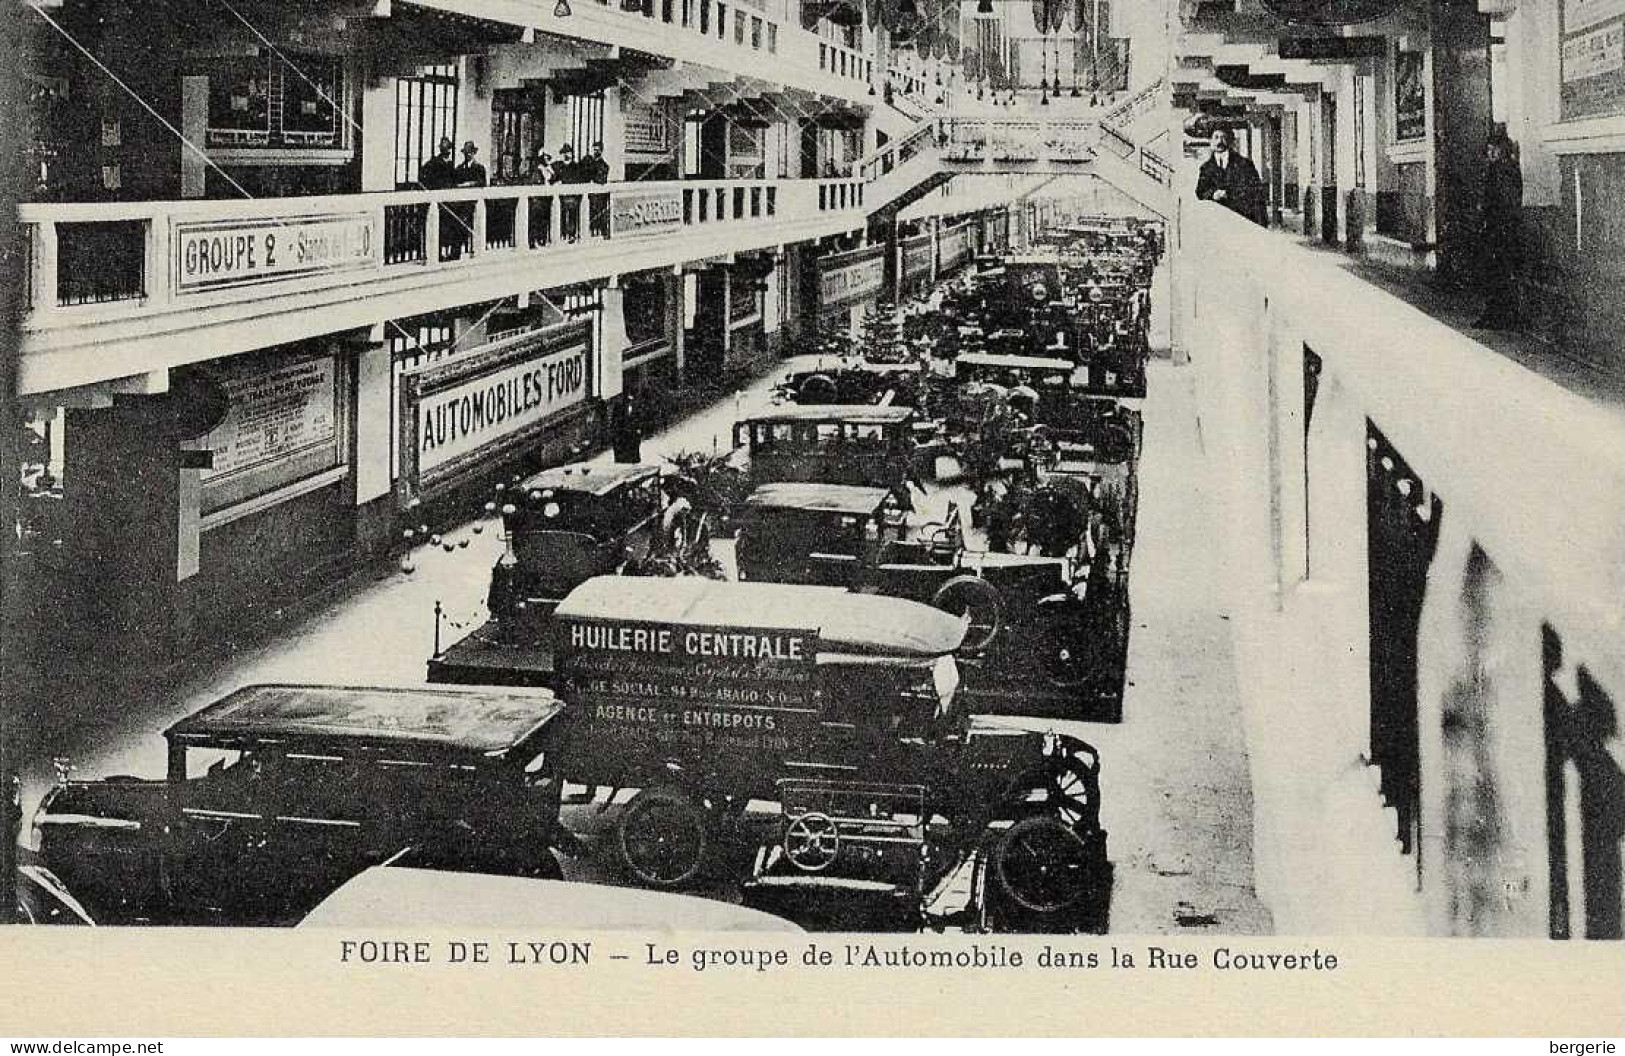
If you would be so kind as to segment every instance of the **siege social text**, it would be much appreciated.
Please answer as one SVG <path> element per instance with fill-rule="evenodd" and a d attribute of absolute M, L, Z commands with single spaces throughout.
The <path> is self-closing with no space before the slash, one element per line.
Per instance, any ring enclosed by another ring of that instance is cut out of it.
<path fill-rule="evenodd" d="M 801 636 L 777 633 L 694 630 L 679 633 L 670 628 L 646 628 L 584 624 L 575 624 L 570 627 L 569 641 L 572 648 L 662 654 L 681 652 L 686 655 L 745 659 L 804 660 L 804 640 Z"/>

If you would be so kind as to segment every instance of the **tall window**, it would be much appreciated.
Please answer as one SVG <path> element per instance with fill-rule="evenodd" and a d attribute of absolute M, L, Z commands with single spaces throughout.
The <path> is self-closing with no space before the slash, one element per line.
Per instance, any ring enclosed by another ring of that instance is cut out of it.
<path fill-rule="evenodd" d="M 419 170 L 424 162 L 434 155 L 438 142 L 443 136 L 455 141 L 457 133 L 458 72 L 455 64 L 420 66 L 415 76 L 400 78 L 397 82 L 397 113 L 395 163 L 395 180 L 398 188 L 407 189 L 416 187 Z"/>
<path fill-rule="evenodd" d="M 568 98 L 569 114 L 570 141 L 578 159 L 584 156 L 595 142 L 602 142 L 604 137 L 604 109 L 605 101 L 601 92 L 593 95 L 573 95 Z"/>

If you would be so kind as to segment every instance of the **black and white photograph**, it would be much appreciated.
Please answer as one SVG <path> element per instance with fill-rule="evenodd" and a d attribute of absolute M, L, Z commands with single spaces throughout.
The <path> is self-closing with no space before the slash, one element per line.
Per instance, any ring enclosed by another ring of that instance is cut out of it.
<path fill-rule="evenodd" d="M 3 358 L 0 363 L 0 897 L 19 923 L 183 935 L 200 927 L 367 937 L 465 929 L 667 935 L 904 936 L 919 944 L 1031 940 L 1062 961 L 1225 939 L 1210 969 L 1264 970 L 1281 951 L 1322 968 L 1323 940 L 1522 940 L 1625 951 L 1625 343 L 1625 0 L 17 0 L 7 21 Z"/>

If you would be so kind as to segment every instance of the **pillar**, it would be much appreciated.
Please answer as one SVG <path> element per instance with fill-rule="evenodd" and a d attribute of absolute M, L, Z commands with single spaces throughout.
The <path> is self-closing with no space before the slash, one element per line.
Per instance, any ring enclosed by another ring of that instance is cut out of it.
<path fill-rule="evenodd" d="M 127 668 L 132 676 L 176 658 L 175 606 L 180 557 L 182 491 L 180 446 L 163 422 L 164 398 L 117 398 L 111 408 L 67 412 L 64 478 L 73 482 L 63 502 L 70 529 L 63 562 L 76 578 L 70 597 L 63 597 L 63 610 L 75 614 L 68 626 L 81 637 L 72 644 L 96 648 L 107 670 Z"/>
<path fill-rule="evenodd" d="M 1485 146 L 1490 120 L 1489 47 L 1488 18 L 1473 7 L 1440 0 L 1431 0 L 1428 12 L 1430 40 L 1435 181 L 1432 189 L 1436 200 L 1438 269 L 1441 279 L 1450 285 L 1471 282 L 1478 231 Z"/>
<path fill-rule="evenodd" d="M 624 312 L 624 290 L 620 285 L 617 277 L 611 277 L 601 293 L 602 314 L 600 327 L 601 347 L 596 352 L 599 367 L 597 394 L 607 402 L 619 397 L 623 390 L 623 358 L 628 342 Z"/>
<path fill-rule="evenodd" d="M 682 269 L 680 265 L 664 277 L 666 314 L 665 328 L 671 351 L 675 384 L 680 388 L 685 384 L 686 348 L 686 333 L 684 323 L 684 309 L 685 283 Z"/>

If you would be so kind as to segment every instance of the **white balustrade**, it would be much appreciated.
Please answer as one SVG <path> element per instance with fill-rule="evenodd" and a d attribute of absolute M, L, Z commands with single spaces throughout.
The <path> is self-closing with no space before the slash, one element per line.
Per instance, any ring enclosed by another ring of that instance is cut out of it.
<path fill-rule="evenodd" d="M 1234 634 L 1237 674 L 1254 780 L 1256 886 L 1285 933 L 1343 930 L 1517 935 L 1617 933 L 1622 884 L 1617 868 L 1565 874 L 1568 861 L 1618 860 L 1618 828 L 1587 824 L 1547 828 L 1550 818 L 1617 818 L 1625 808 L 1625 751 L 1616 710 L 1625 700 L 1625 479 L 1625 413 L 1569 391 L 1360 278 L 1342 255 L 1311 249 L 1214 205 L 1184 198 L 1173 234 L 1177 340 L 1194 365 L 1207 478 L 1217 495 L 1223 611 Z M 1376 516 L 1397 509 L 1428 543 L 1408 551 Z M 1414 693 L 1396 693 L 1384 657 L 1414 662 Z M 1416 592 L 1410 617 L 1394 616 L 1395 581 Z"/>

